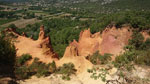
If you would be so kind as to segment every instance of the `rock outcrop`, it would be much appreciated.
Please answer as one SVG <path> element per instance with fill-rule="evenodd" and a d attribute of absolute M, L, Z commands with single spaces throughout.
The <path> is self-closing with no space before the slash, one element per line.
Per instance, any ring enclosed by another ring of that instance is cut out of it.
<path fill-rule="evenodd" d="M 100 43 L 102 42 L 102 39 L 100 35 L 100 32 L 94 33 L 96 34 L 91 34 L 90 29 L 82 31 L 81 30 L 79 38 L 79 42 L 75 41 L 75 40 L 69 44 L 71 45 L 75 47 L 76 47 L 76 48 L 77 53 L 75 53 L 79 56 L 86 56 L 91 55 L 95 52 L 99 50 Z"/>
<path fill-rule="evenodd" d="M 22 36 L 18 35 L 18 36 L 15 40 L 17 41 L 14 43 L 17 50 L 17 56 L 21 56 L 23 54 L 27 54 L 27 53 L 31 55 L 32 55 L 33 58 L 37 57 L 37 58 L 41 59 L 39 60 L 47 63 L 50 62 L 54 60 L 57 60 L 58 59 L 58 55 L 55 53 L 54 53 L 50 42 L 50 38 L 45 36 L 44 27 L 45 26 L 41 26 L 40 29 L 39 37 L 38 40 L 34 40 L 30 38 L 28 38 L 24 35 Z"/>
<path fill-rule="evenodd" d="M 108 53 L 113 54 L 112 58 L 114 59 L 116 55 L 117 55 L 124 51 L 124 49 L 123 51 L 124 46 L 128 44 L 128 40 L 129 40 L 132 34 L 132 31 L 128 28 L 130 27 L 124 27 L 120 29 L 115 28 L 117 27 L 113 27 L 111 28 L 106 28 L 100 35 L 100 32 L 94 33 L 96 34 L 91 34 L 90 29 L 86 30 L 80 32 L 79 40 L 78 42 L 75 40 L 69 44 L 69 45 L 66 49 L 65 53 L 63 57 L 58 63 L 58 64 L 62 65 L 62 64 L 70 62 L 74 63 L 75 66 L 78 71 L 78 72 L 82 72 L 87 69 L 92 67 L 92 64 L 86 59 L 86 55 L 87 56 L 91 55 L 97 51 L 99 51 L 100 54 Z"/>
<path fill-rule="evenodd" d="M 132 32 L 129 27 L 125 27 L 118 29 L 115 27 L 111 27 L 113 28 L 106 28 L 102 33 L 101 35 L 100 32 L 94 33 L 96 34 L 91 34 L 90 29 L 86 30 L 80 32 L 79 41 L 80 42 L 78 42 L 74 40 L 74 41 L 70 43 L 70 46 L 74 47 L 75 51 L 76 50 L 73 54 L 77 55 L 78 56 L 86 56 L 91 55 L 97 51 L 99 51 L 100 54 L 109 53 L 115 55 L 119 54 L 119 53 L 123 52 L 123 50 L 124 46 L 128 44 L 128 40 L 129 40 L 132 34 Z M 70 54 L 67 48 L 66 50 L 68 51 L 66 51 L 64 56 L 73 56 L 70 51 Z"/>
<path fill-rule="evenodd" d="M 113 28 L 106 28 L 102 33 L 102 41 L 100 45 L 99 50 L 101 54 L 108 53 L 115 55 L 117 55 L 121 53 L 122 51 L 123 53 L 123 50 L 124 46 L 128 44 L 128 40 L 131 38 L 132 32 L 129 27 L 125 27 L 118 29 L 115 27 L 111 27 Z"/>
<path fill-rule="evenodd" d="M 40 48 L 44 49 L 43 50 L 43 53 L 44 55 L 48 55 L 52 57 L 53 58 L 58 58 L 58 55 L 52 51 L 54 50 L 53 49 L 51 45 L 50 38 L 51 37 L 45 37 L 44 27 L 43 24 L 40 28 L 40 31 L 38 40 L 37 40 L 39 43 Z"/>
<path fill-rule="evenodd" d="M 57 66 L 61 66 L 65 63 L 70 63 L 70 62 L 74 64 L 76 69 L 77 69 L 77 73 L 81 73 L 85 71 L 90 68 L 92 68 L 92 66 L 93 66 L 91 62 L 87 60 L 84 56 L 79 56 L 78 54 L 77 47 L 75 45 L 71 44 L 66 48 L 66 49 L 65 53 L 62 59 L 61 59 L 57 62 Z"/>
<path fill-rule="evenodd" d="M 99 50 L 100 44 L 102 41 L 102 39 L 100 35 L 100 32 L 94 33 L 96 34 L 91 34 L 90 29 L 82 31 L 81 32 L 79 38 L 78 47 L 78 51 L 80 52 L 78 52 L 80 56 L 84 56 L 91 55 L 95 52 Z"/>

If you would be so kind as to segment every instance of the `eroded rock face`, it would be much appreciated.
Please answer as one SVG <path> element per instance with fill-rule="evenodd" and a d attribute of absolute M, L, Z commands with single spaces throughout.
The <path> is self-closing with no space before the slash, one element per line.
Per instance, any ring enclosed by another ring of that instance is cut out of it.
<path fill-rule="evenodd" d="M 75 57 L 79 55 L 78 54 L 77 47 L 75 46 L 71 45 L 67 47 L 65 53 L 64 52 L 64 57 L 69 57 L 67 58 L 71 57 Z"/>
<path fill-rule="evenodd" d="M 102 38 L 100 36 L 100 32 L 94 33 L 96 34 L 91 34 L 90 29 L 84 31 L 83 30 L 80 34 L 78 45 L 78 47 L 79 55 L 84 56 L 90 55 L 99 50 L 100 44 L 102 40 Z"/>
<path fill-rule="evenodd" d="M 40 31 L 38 40 L 42 40 L 46 38 L 45 37 L 44 26 L 42 24 L 40 27 Z"/>
<path fill-rule="evenodd" d="M 53 52 L 53 49 L 51 45 L 50 37 L 46 37 L 45 34 L 44 30 L 44 26 L 42 25 L 40 28 L 40 30 L 39 37 L 37 41 L 39 42 L 39 46 L 43 49 L 43 54 L 45 55 L 49 55 L 53 58 L 58 58 L 58 55 L 57 54 Z"/>
<path fill-rule="evenodd" d="M 101 44 L 102 38 L 100 36 L 100 32 L 94 33 L 96 34 L 91 34 L 90 29 L 86 30 L 80 32 L 79 42 L 75 41 L 75 40 L 71 43 L 70 44 L 70 45 L 74 45 L 77 49 L 78 52 L 76 53 L 80 56 L 86 56 L 91 55 L 95 52 L 99 50 L 100 42 Z"/>
<path fill-rule="evenodd" d="M 27 54 L 27 53 L 31 55 L 32 55 L 33 58 L 37 57 L 37 58 L 41 59 L 39 60 L 47 63 L 52 61 L 53 60 L 58 59 L 58 55 L 55 53 L 54 53 L 50 42 L 50 38 L 45 36 L 44 27 L 45 26 L 41 26 L 40 29 L 39 37 L 38 40 L 34 40 L 30 38 L 28 38 L 24 35 L 22 36 L 18 35 L 18 36 L 15 40 L 17 41 L 14 43 L 17 50 L 17 56 L 21 56 L 23 54 Z"/>
<path fill-rule="evenodd" d="M 111 27 L 113 28 L 106 28 L 100 35 L 100 32 L 94 33 L 96 34 L 91 34 L 90 29 L 86 30 L 80 32 L 79 41 L 80 42 L 75 41 L 75 39 L 72 43 L 71 42 L 69 46 L 74 46 L 76 50 L 77 51 L 73 53 L 77 55 L 78 56 L 86 56 L 91 55 L 97 51 L 101 52 L 100 53 L 100 54 L 109 53 L 115 55 L 119 54 L 119 53 L 123 52 L 123 50 L 124 46 L 128 44 L 128 41 L 131 37 L 132 32 L 129 27 L 125 27 L 118 29 L 115 27 Z M 66 51 L 64 56 L 72 56 L 72 54 L 70 54 L 68 50 Z"/>
<path fill-rule="evenodd" d="M 92 64 L 86 59 L 86 55 L 87 56 L 91 55 L 97 51 L 99 51 L 100 54 L 108 53 L 113 54 L 112 59 L 114 59 L 116 55 L 122 52 L 123 52 L 123 50 L 124 46 L 128 44 L 128 40 L 130 39 L 132 32 L 133 31 L 129 30 L 129 27 L 125 27 L 120 29 L 115 28 L 117 27 L 114 27 L 110 28 L 106 28 L 100 35 L 100 32 L 94 33 L 96 34 L 91 34 L 90 29 L 82 31 L 81 31 L 79 39 L 79 42 L 75 41 L 75 40 L 69 44 L 69 45 L 66 49 L 65 53 L 62 59 L 61 58 L 58 64 L 62 65 L 64 63 L 72 62 L 75 66 L 75 67 L 78 71 L 79 72 L 83 72 L 83 71 L 88 69 L 88 68 L 92 67 Z"/>
<path fill-rule="evenodd" d="M 119 54 L 119 53 L 123 52 L 123 50 L 124 46 L 128 44 L 128 40 L 131 38 L 132 32 L 129 27 L 125 27 L 118 29 L 115 27 L 111 27 L 113 28 L 106 28 L 102 33 L 102 41 L 100 45 L 99 50 L 101 54 L 108 53 L 115 55 Z"/>
<path fill-rule="evenodd" d="M 77 46 L 74 44 L 75 43 L 77 42 L 75 40 L 74 42 L 74 43 L 71 43 L 66 49 L 65 53 L 63 57 L 64 58 L 62 58 L 57 62 L 57 66 L 61 66 L 65 63 L 73 63 L 75 65 L 75 69 L 77 69 L 77 73 L 81 73 L 85 71 L 88 71 L 86 70 L 93 67 L 91 66 L 93 66 L 91 62 L 87 60 L 84 56 L 79 56 L 78 53 Z"/>

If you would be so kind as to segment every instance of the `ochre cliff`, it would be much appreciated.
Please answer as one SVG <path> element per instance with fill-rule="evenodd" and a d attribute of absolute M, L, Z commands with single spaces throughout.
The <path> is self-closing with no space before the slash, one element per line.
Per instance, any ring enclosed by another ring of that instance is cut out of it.
<path fill-rule="evenodd" d="M 91 55 L 97 51 L 99 51 L 100 54 L 108 53 L 113 54 L 112 58 L 115 59 L 115 55 L 116 56 L 121 53 L 124 52 L 123 47 L 128 44 L 128 40 L 131 38 L 132 32 L 131 28 L 129 27 L 115 28 L 117 27 L 106 28 L 102 33 L 98 32 L 94 34 L 91 34 L 90 29 L 85 30 L 80 32 L 79 39 L 78 43 L 76 40 L 75 40 L 69 44 L 69 45 L 66 49 L 63 57 L 59 60 L 58 59 L 58 55 L 54 52 L 53 51 L 51 44 L 50 37 L 46 37 L 45 34 L 44 30 L 44 26 L 43 25 L 40 27 L 40 31 L 38 40 L 34 40 L 26 37 L 25 33 L 24 32 L 22 36 L 14 32 L 12 31 L 14 30 L 8 29 L 7 31 L 11 32 L 16 36 L 18 36 L 15 39 L 15 43 L 14 43 L 17 50 L 17 56 L 21 56 L 23 54 L 31 54 L 34 59 L 35 57 L 39 58 L 41 62 L 42 61 L 47 63 L 50 62 L 55 61 L 57 66 L 60 66 L 64 64 L 65 63 L 72 62 L 77 70 L 77 74 L 78 73 L 85 71 L 93 66 L 91 62 L 85 58 L 90 55 Z M 150 37 L 146 32 L 141 32 L 143 35 L 145 39 Z"/>
<path fill-rule="evenodd" d="M 64 63 L 73 62 L 75 66 L 78 71 L 78 72 L 82 72 L 87 69 L 93 66 L 92 65 L 85 57 L 91 55 L 97 51 L 99 51 L 100 54 L 108 53 L 113 54 L 112 58 L 114 59 L 116 55 L 122 52 L 123 52 L 123 50 L 124 46 L 128 44 L 128 40 L 130 39 L 132 33 L 133 32 L 129 30 L 129 27 L 125 27 L 118 29 L 115 27 L 111 27 L 113 28 L 106 28 L 100 35 L 100 32 L 94 33 L 96 34 L 91 34 L 90 29 L 86 30 L 80 32 L 79 40 L 78 42 L 75 40 L 69 44 L 69 45 L 66 49 L 63 58 L 61 59 L 60 60 L 58 64 L 62 65 Z"/>
<path fill-rule="evenodd" d="M 88 71 L 86 70 L 93 67 L 91 66 L 93 66 L 91 62 L 87 60 L 84 56 L 78 56 L 78 54 L 77 47 L 71 44 L 66 48 L 65 53 L 63 57 L 64 58 L 62 58 L 57 62 L 57 66 L 61 66 L 65 63 L 69 63 L 70 62 L 74 64 L 76 69 L 77 69 L 77 73 L 81 73 L 85 71 Z"/>
<path fill-rule="evenodd" d="M 41 26 L 40 29 L 39 37 L 38 40 L 34 40 L 30 38 L 25 37 L 25 34 L 22 35 L 24 36 L 18 35 L 17 38 L 14 40 L 16 40 L 14 44 L 17 50 L 17 56 L 21 56 L 23 54 L 27 54 L 27 53 L 31 55 L 32 55 L 33 58 L 37 57 L 37 58 L 41 59 L 39 60 L 47 63 L 50 62 L 54 60 L 57 60 L 58 59 L 58 55 L 55 53 L 54 53 L 50 42 L 50 38 L 49 37 L 45 37 L 44 28 L 44 26 Z"/>
<path fill-rule="evenodd" d="M 119 27 L 117 30 L 117 28 L 113 26 L 112 28 L 106 28 L 102 33 L 102 41 L 100 45 L 99 50 L 101 54 L 108 53 L 115 55 L 116 55 L 120 54 L 123 50 L 124 46 L 128 44 L 128 40 L 131 38 L 132 32 L 129 27 L 123 27 L 119 29 Z"/>
<path fill-rule="evenodd" d="M 100 54 L 109 53 L 114 55 L 114 56 L 122 52 L 123 52 L 123 50 L 124 46 L 128 44 L 128 40 L 129 40 L 132 34 L 132 32 L 129 27 L 125 27 L 118 29 L 115 27 L 111 27 L 113 28 L 106 28 L 100 35 L 100 32 L 94 33 L 96 34 L 91 34 L 90 29 L 86 30 L 80 32 L 79 39 L 79 41 L 78 42 L 74 40 L 75 41 L 71 42 L 69 46 L 73 46 L 76 51 L 77 52 L 72 53 L 71 54 L 74 54 L 78 56 L 86 56 L 91 55 L 97 51 L 99 51 Z M 68 51 L 66 51 L 64 55 L 65 56 L 71 56 L 72 56 L 69 52 L 69 55 L 68 54 Z"/>

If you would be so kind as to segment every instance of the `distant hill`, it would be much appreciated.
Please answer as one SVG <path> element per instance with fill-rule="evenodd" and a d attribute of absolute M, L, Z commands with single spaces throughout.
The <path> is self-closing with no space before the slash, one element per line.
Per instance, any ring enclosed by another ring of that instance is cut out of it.
<path fill-rule="evenodd" d="M 77 8 L 83 10 L 85 10 L 89 12 L 100 13 L 108 13 L 120 11 L 138 10 L 142 10 L 142 11 L 146 10 L 150 10 L 150 0 L 0 0 L 0 1 L 13 2 L 30 2 L 34 4 L 40 3 L 43 7 L 45 5 L 47 8 L 47 5 L 44 4 L 50 4 L 49 6 L 53 6 L 59 8 L 57 7 L 62 8 Z"/>

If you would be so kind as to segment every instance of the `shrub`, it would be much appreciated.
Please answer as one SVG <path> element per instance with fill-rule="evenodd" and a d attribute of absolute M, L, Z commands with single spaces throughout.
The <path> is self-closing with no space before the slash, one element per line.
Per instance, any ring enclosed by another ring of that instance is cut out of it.
<path fill-rule="evenodd" d="M 150 40 L 149 38 L 144 41 L 144 37 L 143 36 L 139 31 L 135 30 L 134 30 L 132 35 L 132 39 L 129 40 L 129 45 L 125 47 L 126 51 L 123 55 L 116 57 L 115 63 L 118 65 L 122 66 L 127 64 L 133 62 L 136 64 L 145 65 L 150 65 L 150 62 L 149 57 L 150 57 L 148 52 L 150 51 Z"/>
<path fill-rule="evenodd" d="M 62 76 L 63 74 L 62 79 L 66 80 L 70 80 L 70 77 L 68 77 L 72 74 L 75 74 L 76 70 L 73 64 L 71 63 L 66 63 L 68 64 L 63 64 L 63 66 L 59 67 L 56 72 L 58 74 L 62 74 Z"/>
<path fill-rule="evenodd" d="M 33 58 L 32 57 L 30 54 L 23 54 L 22 56 L 17 59 L 17 63 L 18 65 L 22 65 L 29 60 Z"/>
<path fill-rule="evenodd" d="M 15 70 L 15 74 L 17 79 L 26 79 L 30 77 L 32 75 L 29 75 L 29 71 L 27 66 L 23 65 L 24 66 L 17 67 Z"/>
<path fill-rule="evenodd" d="M 50 66 L 49 69 L 50 67 L 50 72 L 53 73 L 55 72 L 57 68 L 55 63 L 54 60 L 51 64 L 50 62 Z"/>
<path fill-rule="evenodd" d="M 11 24 L 7 27 L 9 28 L 13 28 L 12 29 L 16 30 L 17 28 L 15 24 Z"/>
<path fill-rule="evenodd" d="M 128 70 L 132 68 L 132 64 L 134 63 L 140 65 L 146 65 L 150 66 L 150 59 L 149 61 L 150 55 L 149 56 L 150 49 L 146 50 L 148 49 L 144 50 L 139 49 L 141 50 L 136 50 L 136 49 L 132 47 L 132 48 L 129 46 L 127 46 L 127 49 L 129 50 L 125 50 L 127 51 L 122 54 L 116 57 L 114 63 L 115 67 L 120 68 L 124 68 L 128 69 Z"/>
<path fill-rule="evenodd" d="M 16 72 L 16 77 L 19 79 L 26 79 L 32 76 L 32 75 L 36 75 L 38 77 L 50 75 L 50 73 L 52 73 L 56 70 L 56 66 L 54 60 L 52 63 L 46 64 L 41 62 L 41 60 L 40 62 L 38 58 L 34 58 L 34 60 L 31 65 L 25 65 L 23 62 L 21 66 L 16 67 L 15 74 Z"/>
<path fill-rule="evenodd" d="M 150 56 L 150 53 L 149 55 L 150 50 L 144 51 L 145 50 L 141 51 L 138 51 L 138 53 L 137 57 L 134 62 L 137 64 L 141 65 L 145 65 L 150 66 L 150 58 L 149 60 Z"/>
<path fill-rule="evenodd" d="M 6 38 L 5 34 L 1 33 L 0 34 L 0 75 L 4 76 L 5 75 L 11 75 L 12 74 L 13 75 L 14 68 L 16 56 L 16 51 L 14 45 L 12 44 L 10 39 Z"/>
<path fill-rule="evenodd" d="M 140 49 L 145 50 L 146 50 L 150 49 L 150 38 L 149 38 L 147 39 L 146 40 L 146 41 L 142 43 L 142 46 L 141 44 Z"/>
<path fill-rule="evenodd" d="M 135 30 L 134 32 L 133 30 L 132 39 L 129 40 L 129 45 L 131 45 L 135 47 L 135 49 L 142 49 L 141 45 L 142 45 L 144 41 L 144 37 L 143 36 L 139 31 Z"/>
<path fill-rule="evenodd" d="M 127 51 L 122 54 L 116 57 L 114 63 L 113 61 L 114 66 L 120 69 L 127 69 L 128 71 L 132 70 L 133 67 L 134 69 L 133 65 L 133 61 L 136 59 L 137 55 L 137 51 L 133 49 L 131 51 L 127 50 L 125 50 Z"/>
<path fill-rule="evenodd" d="M 101 55 L 100 58 L 101 64 L 105 64 L 109 62 L 111 59 L 112 54 L 105 53 L 102 57 Z"/>
<path fill-rule="evenodd" d="M 50 66 L 50 64 L 47 64 L 40 62 L 38 58 L 35 58 L 31 65 L 29 67 L 30 73 L 34 73 L 37 77 L 46 76 L 50 74 L 49 68 Z"/>
<path fill-rule="evenodd" d="M 96 80 L 100 78 L 101 78 L 101 79 L 104 83 L 106 80 L 106 76 L 108 73 L 108 71 L 107 70 L 102 68 L 103 69 L 92 68 L 94 69 L 88 69 L 88 72 L 93 74 L 90 76 L 90 77 Z"/>
<path fill-rule="evenodd" d="M 89 56 L 89 60 L 94 64 L 104 64 L 108 63 L 111 59 L 111 56 L 113 55 L 106 53 L 104 55 L 100 55 L 98 51 L 96 52 L 91 56 Z"/>

